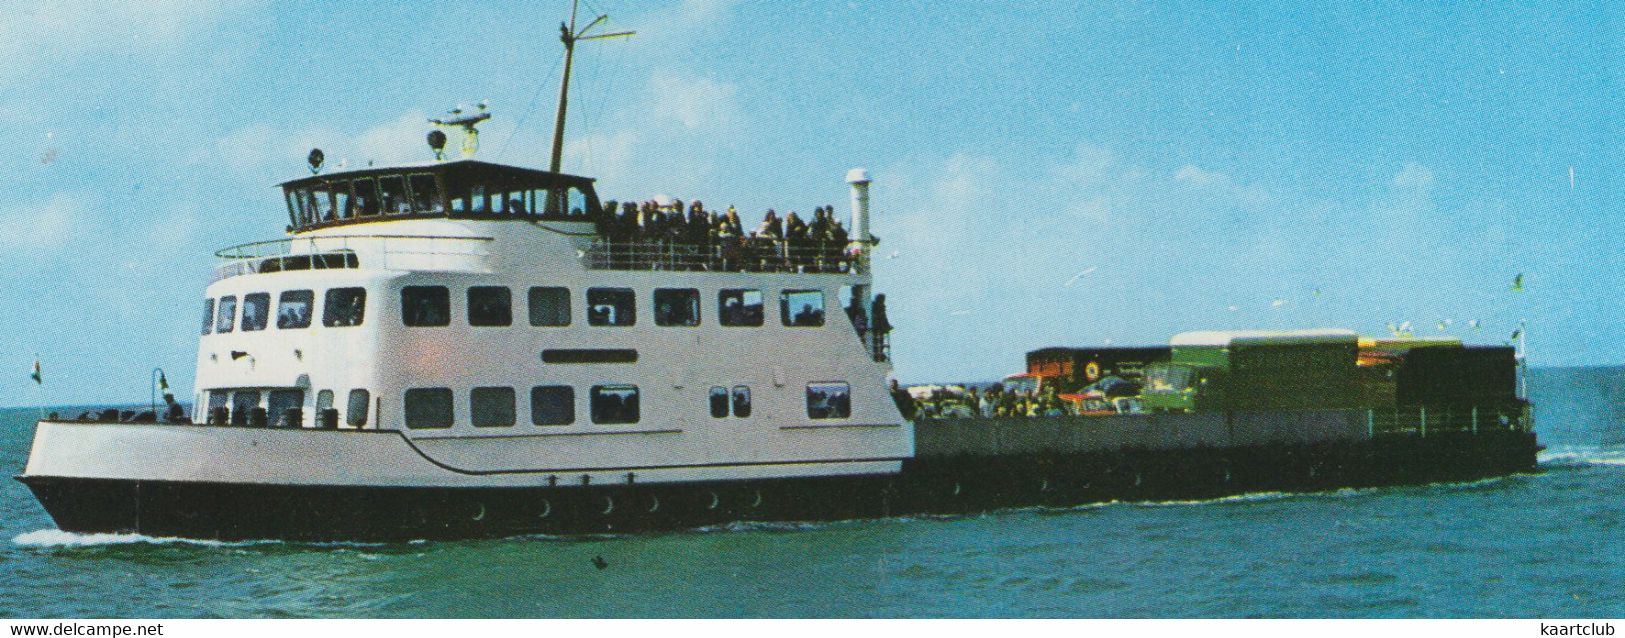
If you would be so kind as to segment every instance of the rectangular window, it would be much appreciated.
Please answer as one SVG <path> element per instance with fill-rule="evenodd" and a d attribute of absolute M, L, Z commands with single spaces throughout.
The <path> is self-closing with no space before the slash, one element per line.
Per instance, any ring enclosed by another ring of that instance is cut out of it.
<path fill-rule="evenodd" d="M 277 325 L 278 329 L 297 329 L 310 327 L 313 303 L 313 290 L 292 290 L 280 293 L 278 300 Z"/>
<path fill-rule="evenodd" d="M 504 286 L 472 286 L 467 291 L 469 325 L 475 326 L 508 326 L 512 324 L 511 290 Z"/>
<path fill-rule="evenodd" d="M 215 331 L 218 333 L 228 333 L 233 331 L 235 319 L 237 300 L 235 296 L 222 296 L 219 301 L 217 318 L 215 324 Z"/>
<path fill-rule="evenodd" d="M 263 330 L 267 325 L 269 314 L 270 298 L 267 293 L 251 293 L 244 296 L 243 301 L 241 327 L 243 331 L 252 331 Z"/>
<path fill-rule="evenodd" d="M 732 388 L 732 404 L 733 416 L 741 418 L 748 418 L 751 414 L 752 408 L 750 390 L 748 386 L 739 385 Z"/>
<path fill-rule="evenodd" d="M 590 396 L 592 419 L 595 424 L 628 424 L 637 423 L 640 417 L 639 393 L 636 385 L 599 385 L 592 387 Z"/>
<path fill-rule="evenodd" d="M 296 419 L 290 419 L 289 410 L 302 408 L 304 396 L 304 391 L 299 389 L 270 390 L 267 400 L 269 422 L 274 426 L 295 428 L 302 427 L 303 415 L 299 414 Z"/>
<path fill-rule="evenodd" d="M 507 427 L 515 425 L 515 390 L 510 387 L 475 387 L 470 394 L 470 407 L 471 421 L 475 427 Z"/>
<path fill-rule="evenodd" d="M 354 195 L 353 206 L 356 214 L 366 216 L 378 215 L 381 211 L 377 186 L 372 178 L 361 178 L 353 181 L 353 189 Z"/>
<path fill-rule="evenodd" d="M 824 294 L 822 290 L 786 290 L 781 293 L 781 320 L 784 326 L 812 327 L 822 326 L 824 322 Z"/>
<path fill-rule="evenodd" d="M 655 314 L 656 324 L 662 326 L 698 326 L 700 322 L 700 298 L 699 291 L 695 289 L 656 289 L 654 293 Z"/>
<path fill-rule="evenodd" d="M 634 349 L 578 349 L 543 349 L 541 356 L 543 362 L 551 364 L 603 364 L 636 363 L 638 359 L 638 352 Z"/>
<path fill-rule="evenodd" d="M 202 334 L 207 335 L 212 333 L 215 319 L 215 300 L 211 298 L 205 300 L 205 305 L 202 322 Z"/>
<path fill-rule="evenodd" d="M 728 388 L 720 386 L 715 386 L 710 388 L 709 393 L 709 403 L 710 413 L 713 418 L 723 418 L 729 416 L 730 401 Z"/>
<path fill-rule="evenodd" d="M 406 390 L 403 403 L 406 427 L 412 429 L 441 429 L 451 427 L 454 419 L 453 408 L 453 394 L 450 388 L 415 388 Z"/>
<path fill-rule="evenodd" d="M 352 389 L 348 396 L 346 415 L 346 422 L 351 426 L 358 428 L 365 426 L 367 422 L 370 394 L 366 389 Z"/>
<path fill-rule="evenodd" d="M 259 407 L 260 393 L 256 391 L 236 391 L 232 397 L 232 405 L 231 424 L 239 426 L 248 425 L 250 414 L 255 408 Z"/>
<path fill-rule="evenodd" d="M 850 417 L 850 395 L 849 384 L 842 382 L 822 382 L 807 384 L 807 413 L 810 419 L 841 419 Z"/>
<path fill-rule="evenodd" d="M 568 326 L 571 322 L 571 306 L 569 289 L 562 287 L 530 287 L 529 292 L 529 321 L 532 326 Z"/>
<path fill-rule="evenodd" d="M 381 206 L 381 211 L 385 214 L 409 213 L 410 207 L 403 177 L 398 175 L 387 175 L 378 177 Z"/>
<path fill-rule="evenodd" d="M 572 386 L 538 386 L 532 388 L 531 397 L 532 422 L 536 425 L 569 425 L 574 423 L 575 417 L 574 392 Z"/>
<path fill-rule="evenodd" d="M 219 425 L 227 422 L 223 419 L 217 420 L 216 416 L 223 409 L 227 408 L 230 400 L 230 396 L 228 391 L 218 390 L 209 390 L 207 399 L 208 410 L 206 414 L 206 423 Z"/>
<path fill-rule="evenodd" d="M 636 316 L 634 291 L 629 288 L 592 288 L 587 291 L 588 319 L 591 326 L 635 326 Z"/>
<path fill-rule="evenodd" d="M 320 390 L 317 395 L 315 409 L 318 415 L 327 410 L 332 408 L 334 401 L 334 392 L 331 390 Z"/>
<path fill-rule="evenodd" d="M 329 327 L 359 326 L 363 320 L 366 294 L 364 288 L 354 287 L 328 289 L 325 294 L 323 325 Z"/>
<path fill-rule="evenodd" d="M 404 286 L 401 291 L 401 304 L 403 325 L 418 327 L 443 326 L 449 325 L 449 290 L 443 286 Z"/>
<path fill-rule="evenodd" d="M 412 212 L 440 212 L 441 208 L 439 193 L 434 176 L 430 174 L 413 174 L 407 177 L 411 190 Z"/>
<path fill-rule="evenodd" d="M 764 298 L 759 289 L 724 289 L 719 292 L 718 316 L 722 326 L 758 327 L 763 325 L 763 314 Z"/>

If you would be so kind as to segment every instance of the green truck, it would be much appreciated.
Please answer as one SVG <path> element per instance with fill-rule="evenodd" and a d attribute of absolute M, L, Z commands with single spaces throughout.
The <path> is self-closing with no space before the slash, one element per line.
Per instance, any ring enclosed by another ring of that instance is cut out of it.
<path fill-rule="evenodd" d="M 1146 410 L 1171 412 L 1338 409 L 1355 408 L 1360 404 L 1360 385 L 1355 373 L 1360 341 L 1354 331 L 1334 329 L 1288 331 L 1209 331 L 1181 333 L 1171 339 L 1171 360 L 1147 366 L 1142 399 Z"/>

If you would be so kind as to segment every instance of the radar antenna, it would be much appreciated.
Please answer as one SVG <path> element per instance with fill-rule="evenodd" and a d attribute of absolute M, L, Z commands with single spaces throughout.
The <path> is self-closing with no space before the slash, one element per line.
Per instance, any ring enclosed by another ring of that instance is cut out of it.
<path fill-rule="evenodd" d="M 561 39 L 565 48 L 563 71 L 551 156 L 550 170 L 555 173 L 560 172 L 562 161 L 562 149 L 567 106 L 568 90 L 573 57 L 573 48 L 577 41 L 597 40 L 635 35 L 635 31 L 629 31 L 587 35 L 588 32 L 608 19 L 608 15 L 599 15 L 585 26 L 576 30 L 576 20 L 579 0 L 572 0 L 571 18 L 568 24 L 560 23 Z"/>
<path fill-rule="evenodd" d="M 464 134 L 461 150 L 462 157 L 467 158 L 472 157 L 478 149 L 478 132 L 476 125 L 490 118 L 487 102 L 482 101 L 478 103 L 478 112 L 472 112 L 465 106 L 460 105 L 450 110 L 446 116 L 441 118 L 430 118 L 429 123 L 442 127 L 460 127 Z M 441 158 L 441 151 L 431 137 L 430 143 L 435 152 L 437 161 Z M 445 143 L 443 137 L 439 142 L 440 147 Z"/>

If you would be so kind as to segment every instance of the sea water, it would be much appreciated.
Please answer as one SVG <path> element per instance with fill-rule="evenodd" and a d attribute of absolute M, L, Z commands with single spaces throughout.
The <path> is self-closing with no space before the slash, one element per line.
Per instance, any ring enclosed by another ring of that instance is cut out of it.
<path fill-rule="evenodd" d="M 1625 617 L 1625 368 L 1535 369 L 1530 379 L 1543 451 L 1537 473 L 1466 483 L 1306 494 L 1261 493 L 1197 502 L 1098 505 L 1061 509 L 1023 509 L 960 517 L 931 517 L 807 524 L 741 524 L 677 533 L 579 538 L 524 537 L 500 540 L 382 544 L 221 543 L 109 534 L 77 535 L 58 531 L 22 484 L 0 484 L 0 617 L 891 617 L 948 616 L 1137 617 Z M 14 474 L 24 467 L 36 409 L 0 410 L 0 464 Z"/>

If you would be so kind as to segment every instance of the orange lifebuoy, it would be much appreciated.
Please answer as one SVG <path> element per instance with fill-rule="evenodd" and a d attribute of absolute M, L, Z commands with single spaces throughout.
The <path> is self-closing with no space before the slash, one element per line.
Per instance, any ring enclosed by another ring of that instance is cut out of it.
<path fill-rule="evenodd" d="M 1084 371 L 1085 376 L 1088 381 L 1097 381 L 1100 377 L 1101 372 L 1100 365 L 1095 361 L 1091 361 L 1086 364 Z"/>

